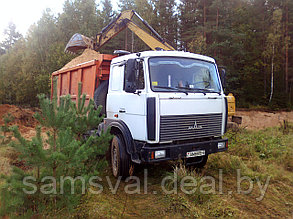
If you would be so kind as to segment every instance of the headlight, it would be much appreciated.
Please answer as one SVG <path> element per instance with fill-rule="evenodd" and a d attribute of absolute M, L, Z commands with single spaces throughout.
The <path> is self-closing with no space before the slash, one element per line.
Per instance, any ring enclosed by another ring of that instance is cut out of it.
<path fill-rule="evenodd" d="M 164 150 L 158 150 L 160 151 L 155 151 L 155 159 L 163 158 L 166 157 L 166 151 Z"/>
<path fill-rule="evenodd" d="M 218 149 L 222 149 L 225 148 L 225 142 L 219 142 L 218 145 Z"/>

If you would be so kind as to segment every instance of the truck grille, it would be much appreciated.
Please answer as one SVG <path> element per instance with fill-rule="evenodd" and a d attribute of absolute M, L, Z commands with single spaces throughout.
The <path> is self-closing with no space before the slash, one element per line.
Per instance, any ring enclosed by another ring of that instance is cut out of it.
<path fill-rule="evenodd" d="M 221 112 L 216 114 L 199 114 L 191 115 L 169 116 L 160 116 L 160 141 L 180 140 L 197 138 L 217 136 L 221 135 L 222 121 L 222 116 Z"/>

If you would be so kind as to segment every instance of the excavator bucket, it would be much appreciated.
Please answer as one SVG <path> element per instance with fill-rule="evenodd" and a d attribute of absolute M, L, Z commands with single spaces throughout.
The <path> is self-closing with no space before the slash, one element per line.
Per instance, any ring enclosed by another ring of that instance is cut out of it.
<path fill-rule="evenodd" d="M 71 38 L 67 44 L 64 51 L 67 52 L 76 53 L 81 50 L 89 48 L 94 49 L 94 43 L 93 39 L 90 38 L 78 33 L 75 33 Z"/>

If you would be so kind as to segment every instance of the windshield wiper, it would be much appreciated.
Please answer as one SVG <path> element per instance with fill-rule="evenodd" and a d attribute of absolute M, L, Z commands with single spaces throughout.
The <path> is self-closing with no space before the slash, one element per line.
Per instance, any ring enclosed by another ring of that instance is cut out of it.
<path fill-rule="evenodd" d="M 154 86 L 154 88 L 160 88 L 172 90 L 182 92 L 186 94 L 187 96 L 188 94 L 188 92 L 180 89 L 176 87 L 177 88 L 173 87 L 159 86 Z"/>
<path fill-rule="evenodd" d="M 195 88 L 183 87 L 179 87 L 187 90 L 201 91 L 199 92 L 202 92 L 205 96 L 207 92 L 208 93 L 218 93 L 220 96 L 221 93 L 220 92 L 212 91 L 208 89 L 199 88 Z M 177 88 L 179 88 L 178 86 Z"/>
<path fill-rule="evenodd" d="M 180 87 L 180 88 L 182 88 L 182 89 L 191 90 L 191 91 L 201 91 L 205 96 L 207 92 L 210 90 L 207 90 L 207 89 L 200 89 L 200 88 L 189 88 L 189 87 Z M 179 87 L 176 87 L 176 88 L 179 88 Z"/>

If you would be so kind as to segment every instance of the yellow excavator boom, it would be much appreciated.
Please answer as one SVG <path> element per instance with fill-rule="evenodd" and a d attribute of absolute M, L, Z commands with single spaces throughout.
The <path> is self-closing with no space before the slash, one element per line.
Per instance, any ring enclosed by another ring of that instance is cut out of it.
<path fill-rule="evenodd" d="M 133 32 L 142 40 L 153 50 L 175 50 L 173 47 L 166 42 L 163 43 L 158 41 L 158 40 L 148 33 L 142 29 L 133 22 L 129 22 L 127 26 L 132 32 Z"/>
<path fill-rule="evenodd" d="M 126 10 L 119 14 L 119 16 L 108 25 L 99 33 L 97 34 L 95 39 L 90 38 L 77 33 L 73 35 L 66 46 L 65 51 L 75 53 L 80 50 L 88 48 L 92 49 L 97 51 L 110 40 L 126 28 L 128 28 L 153 50 L 176 50 L 164 40 L 150 25 L 133 10 Z M 229 116 L 235 115 L 235 97 L 230 93 L 227 97 L 228 101 L 228 110 Z M 144 25 L 149 31 L 149 32 L 146 31 L 137 25 L 133 20 L 134 16 L 138 18 Z M 150 32 L 153 34 L 148 33 Z"/>
<path fill-rule="evenodd" d="M 176 50 L 172 46 L 167 43 L 152 27 L 142 18 L 133 10 L 127 10 L 122 12 L 119 16 L 103 29 L 100 33 L 96 35 L 96 40 L 92 39 L 77 33 L 73 35 L 73 36 L 68 43 L 65 49 L 67 51 L 75 53 L 79 50 L 89 48 L 93 49 L 97 51 L 110 40 L 126 28 L 128 28 L 153 50 Z M 135 15 L 145 26 L 152 34 L 152 35 L 137 25 L 132 19 Z"/>

